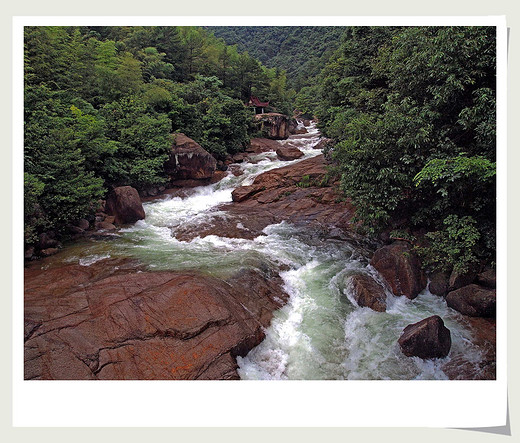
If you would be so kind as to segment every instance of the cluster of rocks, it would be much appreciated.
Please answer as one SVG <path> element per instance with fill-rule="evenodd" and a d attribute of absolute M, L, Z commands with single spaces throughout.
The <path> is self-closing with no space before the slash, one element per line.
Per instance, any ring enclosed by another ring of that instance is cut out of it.
<path fill-rule="evenodd" d="M 462 274 L 454 271 L 449 275 L 444 273 L 438 273 L 432 276 L 429 288 L 432 293 L 446 298 L 447 305 L 467 316 L 476 317 L 486 317 L 490 318 L 495 317 L 496 311 L 496 275 L 494 270 L 490 269 L 486 269 L 483 273 L 470 272 Z"/>
<path fill-rule="evenodd" d="M 404 241 L 397 241 L 375 251 L 370 264 L 380 275 L 387 287 L 365 274 L 350 276 L 349 285 L 350 294 L 360 307 L 368 307 L 376 311 L 382 312 L 386 310 L 386 292 L 387 288 L 395 295 L 413 299 L 426 287 L 427 281 L 420 262 L 411 245 Z M 459 274 L 454 271 L 451 275 L 437 274 L 432 277 L 429 288 L 433 294 L 445 297 L 447 305 L 466 316 L 494 318 L 496 310 L 495 274 L 491 269 L 479 274 Z M 407 356 L 414 356 L 426 359 L 447 357 L 451 346 L 451 336 L 442 319 L 437 316 L 431 316 L 406 327 L 398 341 L 402 352 Z"/>

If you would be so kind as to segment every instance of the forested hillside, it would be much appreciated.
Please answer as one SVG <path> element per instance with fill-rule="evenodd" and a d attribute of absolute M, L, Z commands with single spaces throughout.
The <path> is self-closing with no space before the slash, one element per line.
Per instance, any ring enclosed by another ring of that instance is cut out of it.
<path fill-rule="evenodd" d="M 357 208 L 357 219 L 362 220 L 366 233 L 374 233 L 394 228 L 393 236 L 413 239 L 413 232 L 426 235 L 426 241 L 420 249 L 424 263 L 432 269 L 467 271 L 483 261 L 493 261 L 495 251 L 496 129 L 496 64 L 495 27 L 441 27 L 377 28 L 361 27 L 348 29 L 343 42 L 321 72 L 310 111 L 318 116 L 323 134 L 335 140 L 331 155 L 341 176 L 342 189 L 353 201 Z"/>
<path fill-rule="evenodd" d="M 341 27 L 322 26 L 234 26 L 232 27 L 208 27 L 216 36 L 222 38 L 229 44 L 237 45 L 239 50 L 246 51 L 252 56 L 258 59 L 266 66 L 286 71 L 289 87 L 299 91 L 302 87 L 314 84 L 315 78 L 319 73 L 332 54 L 339 45 L 345 28 Z"/>
<path fill-rule="evenodd" d="M 201 28 L 185 27 L 25 27 L 25 242 L 30 243 L 37 238 L 37 234 L 47 229 L 62 231 L 67 224 L 91 212 L 95 203 L 111 186 L 130 185 L 140 189 L 165 182 L 163 167 L 171 145 L 171 132 L 180 131 L 195 139 L 217 158 L 243 150 L 248 143 L 251 132 L 251 111 L 242 105 L 252 93 L 270 101 L 277 111 L 288 113 L 292 109 L 285 86 L 285 74 L 279 70 L 266 68 L 254 58 L 226 44 Z"/>
<path fill-rule="evenodd" d="M 171 146 L 170 133 L 177 131 L 186 133 L 219 159 L 244 149 L 252 135 L 251 112 L 243 104 L 252 93 L 271 103 L 277 111 L 290 115 L 295 108 L 308 117 L 316 116 L 323 134 L 332 139 L 328 153 L 345 195 L 354 202 L 362 228 L 367 235 L 385 235 L 419 241 L 424 262 L 432 269 L 469 269 L 484 261 L 493 261 L 495 248 L 495 28 L 471 27 L 238 27 L 27 27 L 25 33 L 25 212 L 26 242 L 34 241 L 38 234 L 50 228 L 59 230 L 93 210 L 93 205 L 111 186 L 130 185 L 140 189 L 164 183 L 163 165 Z"/>

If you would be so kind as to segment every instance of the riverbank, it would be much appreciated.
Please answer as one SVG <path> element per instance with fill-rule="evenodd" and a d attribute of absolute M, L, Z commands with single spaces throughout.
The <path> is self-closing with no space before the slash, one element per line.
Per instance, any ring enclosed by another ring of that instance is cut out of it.
<path fill-rule="evenodd" d="M 376 247 L 352 232 L 353 205 L 335 191 L 322 154 L 314 148 L 320 139 L 313 125 L 307 134 L 295 135 L 286 141 L 269 142 L 272 148 L 250 153 L 229 167 L 229 172 L 219 183 L 190 189 L 166 190 L 163 196 L 144 199 L 146 219 L 114 231 L 102 239 L 92 238 L 40 261 L 30 263 L 25 270 L 26 379 L 283 379 L 287 378 L 306 379 L 489 379 L 494 378 L 494 320 L 466 318 L 447 306 L 444 298 L 424 290 L 413 300 L 393 295 L 369 262 Z M 396 343 L 405 326 L 432 315 L 441 316 L 451 333 L 452 346 L 448 357 L 431 361 L 404 356 Z M 360 305 L 353 297 L 349 281 L 358 274 L 375 280 L 383 289 L 387 307 L 381 313 Z M 297 160 L 281 160 L 274 147 L 298 146 L 303 154 Z"/>

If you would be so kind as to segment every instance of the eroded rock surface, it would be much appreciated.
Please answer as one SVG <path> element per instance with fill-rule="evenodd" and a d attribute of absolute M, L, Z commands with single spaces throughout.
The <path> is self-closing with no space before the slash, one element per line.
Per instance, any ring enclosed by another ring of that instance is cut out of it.
<path fill-rule="evenodd" d="M 383 287 L 377 283 L 374 279 L 367 275 L 363 274 L 359 274 L 351 277 L 348 282 L 351 287 L 351 291 L 352 295 L 360 307 L 368 307 L 375 311 L 382 312 L 386 312 L 386 295 Z"/>
<path fill-rule="evenodd" d="M 426 286 L 426 279 L 417 256 L 412 250 L 411 245 L 403 241 L 397 241 L 389 245 L 385 246 L 377 250 L 374 254 L 370 263 L 381 275 L 389 285 L 394 295 L 399 296 L 403 295 L 411 299 L 415 298 Z"/>
<path fill-rule="evenodd" d="M 107 198 L 106 203 L 106 210 L 108 214 L 114 216 L 114 223 L 118 225 L 132 223 L 145 218 L 145 212 L 138 193 L 135 188 L 128 186 L 114 188 Z"/>
<path fill-rule="evenodd" d="M 178 240 L 188 241 L 198 236 L 216 235 L 224 237 L 252 239 L 262 234 L 262 229 L 271 224 L 286 221 L 298 226 L 312 225 L 316 232 L 334 232 L 337 239 L 361 240 L 352 232 L 350 221 L 355 211 L 349 200 L 345 200 L 333 187 L 322 184 L 327 173 L 326 164 L 323 154 L 312 158 L 300 161 L 287 166 L 266 172 L 256 177 L 252 185 L 240 187 L 233 191 L 233 203 L 224 205 L 219 209 L 226 212 L 225 217 L 213 217 L 204 223 L 193 226 L 180 226 L 173 233 Z"/>
<path fill-rule="evenodd" d="M 445 327 L 442 319 L 438 316 L 434 315 L 418 322 L 407 326 L 398 341 L 402 351 L 407 356 L 416 356 L 424 359 L 443 358 L 448 355 L 451 347 L 451 334 L 448 328 Z"/>
<path fill-rule="evenodd" d="M 278 158 L 285 161 L 289 161 L 294 160 L 300 158 L 305 154 L 296 147 L 292 146 L 280 146 L 276 151 Z"/>
<path fill-rule="evenodd" d="M 215 172 L 217 164 L 215 158 L 204 149 L 196 142 L 182 133 L 178 133 L 174 135 L 174 143 L 171 150 L 169 159 L 165 165 L 165 170 L 173 182 L 177 180 L 210 180 Z"/>
<path fill-rule="evenodd" d="M 244 355 L 264 338 L 263 328 L 269 325 L 273 312 L 286 301 L 287 295 L 281 290 L 277 274 L 244 268 L 226 281 L 196 272 L 139 272 L 134 265 L 114 260 L 105 260 L 89 266 L 68 265 L 45 270 L 37 269 L 25 269 L 25 379 L 237 379 L 236 355 Z"/>
<path fill-rule="evenodd" d="M 257 114 L 255 118 L 259 125 L 262 131 L 265 132 L 267 138 L 273 139 L 275 140 L 286 139 L 290 136 L 289 127 L 289 119 L 287 116 L 277 113 L 266 113 L 264 114 Z"/>
<path fill-rule="evenodd" d="M 454 291 L 449 292 L 446 297 L 446 301 L 449 306 L 465 315 L 476 317 L 494 317 L 496 312 L 496 290 L 487 288 L 474 284 L 470 284 Z"/>

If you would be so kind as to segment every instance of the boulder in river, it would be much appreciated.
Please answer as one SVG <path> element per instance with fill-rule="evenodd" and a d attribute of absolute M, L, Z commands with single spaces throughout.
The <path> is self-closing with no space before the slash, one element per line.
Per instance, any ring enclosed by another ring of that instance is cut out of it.
<path fill-rule="evenodd" d="M 277 140 L 282 139 L 286 139 L 290 136 L 289 129 L 289 118 L 283 114 L 275 113 L 267 113 L 263 114 L 257 114 L 255 118 L 259 125 L 262 132 L 264 132 L 266 137 L 272 139 Z"/>
<path fill-rule="evenodd" d="M 106 209 L 107 213 L 114 216 L 114 223 L 119 225 L 132 223 L 145 218 L 145 212 L 138 193 L 135 188 L 128 186 L 114 188 L 107 198 L 106 203 Z"/>
<path fill-rule="evenodd" d="M 403 295 L 411 299 L 415 298 L 426 285 L 426 279 L 418 258 L 409 243 L 402 241 L 397 241 L 389 245 L 385 246 L 377 250 L 374 254 L 370 263 L 381 275 L 388 283 L 394 295 L 399 296 Z"/>
<path fill-rule="evenodd" d="M 304 153 L 297 148 L 297 147 L 288 145 L 290 146 L 280 146 L 280 147 L 276 149 L 276 153 L 279 159 L 285 161 L 289 161 L 294 160 L 300 158 L 304 156 Z"/>
<path fill-rule="evenodd" d="M 257 154 L 270 151 L 275 151 L 281 146 L 278 141 L 265 138 L 252 138 L 250 141 L 250 146 L 245 151 L 249 153 L 253 153 Z"/>
<path fill-rule="evenodd" d="M 398 341 L 401 349 L 404 354 L 409 357 L 414 356 L 424 359 L 443 358 L 447 356 L 451 347 L 451 334 L 448 328 L 446 328 L 442 319 L 438 316 L 434 315 L 418 322 L 407 326 L 404 330 Z"/>
<path fill-rule="evenodd" d="M 449 274 L 442 272 L 436 272 L 430 276 L 430 280 L 429 289 L 432 294 L 437 295 L 443 297 L 447 295 L 449 284 Z"/>
<path fill-rule="evenodd" d="M 446 301 L 449 306 L 463 314 L 474 317 L 494 317 L 496 312 L 496 290 L 487 288 L 474 284 L 470 284 L 454 291 L 449 292 L 446 297 Z"/>
<path fill-rule="evenodd" d="M 188 180 L 192 179 L 199 180 L 211 179 L 216 169 L 217 163 L 214 157 L 205 150 L 196 142 L 182 133 L 178 133 L 174 135 L 174 143 L 170 152 L 170 158 L 165 164 L 165 171 L 170 176 L 172 181 L 177 180 Z"/>
<path fill-rule="evenodd" d="M 368 307 L 375 311 L 382 312 L 386 312 L 386 295 L 383 287 L 378 284 L 372 277 L 364 274 L 358 274 L 353 276 L 349 280 L 349 284 L 351 287 L 351 294 L 360 307 Z"/>

